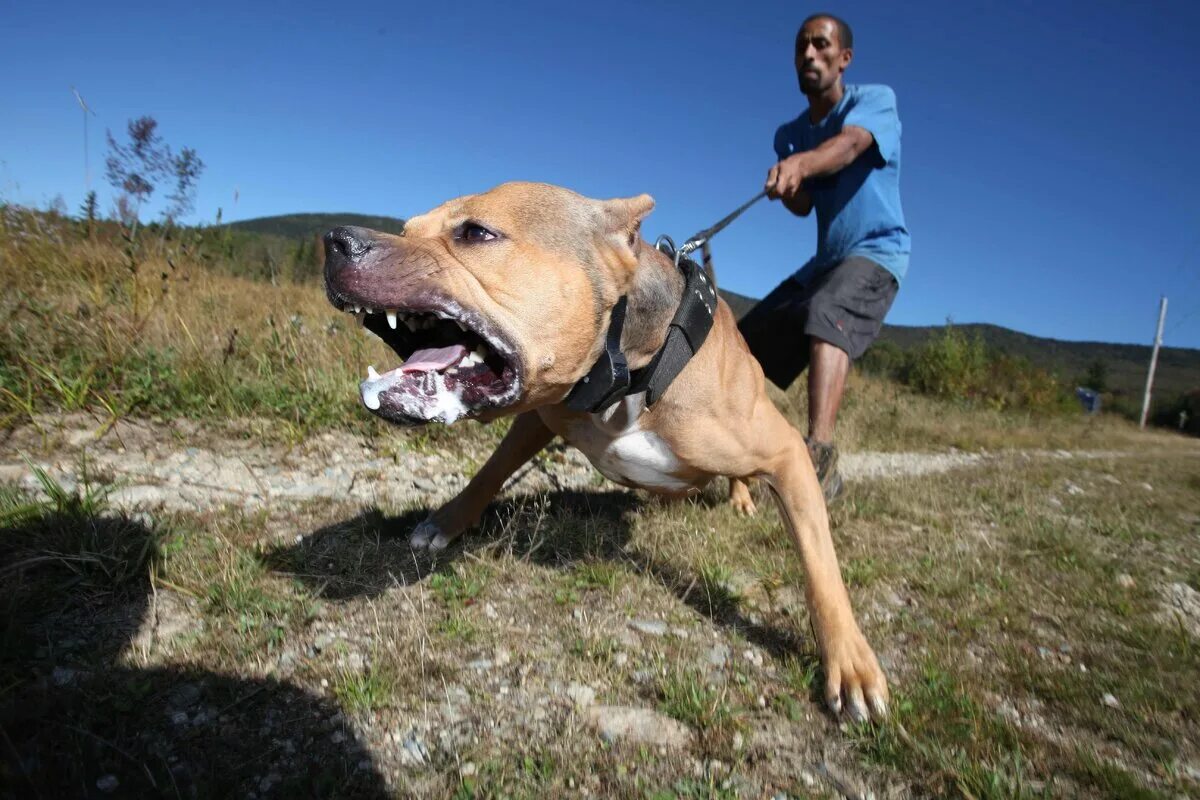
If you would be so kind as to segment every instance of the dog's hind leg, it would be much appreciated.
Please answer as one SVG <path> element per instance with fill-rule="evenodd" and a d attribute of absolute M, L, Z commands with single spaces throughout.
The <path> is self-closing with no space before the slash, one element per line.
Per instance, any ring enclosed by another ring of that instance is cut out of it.
<path fill-rule="evenodd" d="M 730 494 L 729 501 L 731 506 L 740 514 L 747 516 L 754 516 L 757 512 L 757 508 L 750 491 L 748 481 L 740 478 L 730 478 Z"/>
<path fill-rule="evenodd" d="M 807 454 L 807 449 L 801 435 L 779 418 L 775 439 L 767 440 L 782 443 L 782 447 L 769 462 L 769 468 L 759 475 L 771 486 L 777 500 L 783 520 L 799 549 L 806 575 L 806 600 L 825 674 L 825 701 L 835 713 L 845 709 L 853 719 L 881 718 L 886 715 L 888 699 L 886 680 L 875 655 L 855 620 L 848 593 L 840 573 L 821 489 Z"/>
<path fill-rule="evenodd" d="M 410 545 L 414 548 L 444 549 L 467 529 L 477 524 L 483 511 L 513 473 L 546 446 L 555 436 L 535 412 L 527 412 L 518 416 L 496 450 L 463 490 L 422 522 L 411 534 Z"/>

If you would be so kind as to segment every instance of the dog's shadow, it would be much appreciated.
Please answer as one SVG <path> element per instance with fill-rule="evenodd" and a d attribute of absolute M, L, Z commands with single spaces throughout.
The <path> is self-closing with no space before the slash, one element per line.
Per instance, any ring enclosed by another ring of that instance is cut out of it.
<path fill-rule="evenodd" d="M 0 797 L 240 797 L 253 796 L 384 798 L 392 795 L 366 747 L 356 737 L 335 702 L 273 678 L 243 678 L 184 666 L 136 667 L 127 656 L 138 633 L 159 610 L 150 577 L 158 558 L 160 534 L 126 517 L 75 512 L 67 514 L 34 514 L 0 524 Z"/>
<path fill-rule="evenodd" d="M 425 507 L 391 517 L 374 508 L 315 531 L 295 544 L 270 551 L 263 556 L 269 568 L 298 577 L 323 599 L 337 601 L 376 596 L 390 588 L 415 584 L 433 573 L 446 571 L 467 554 L 478 557 L 507 555 L 548 568 L 568 571 L 582 563 L 608 559 L 660 582 L 698 613 L 733 630 L 779 659 L 812 651 L 812 643 L 790 630 L 766 624 L 743 613 L 736 595 L 685 567 L 669 563 L 639 547 L 632 537 L 636 515 L 649 503 L 633 492 L 565 489 L 539 494 L 527 494 L 490 504 L 479 525 L 438 554 L 410 548 L 407 536 L 431 511 Z M 696 500 L 682 501 L 711 505 L 712 499 L 703 495 Z"/>

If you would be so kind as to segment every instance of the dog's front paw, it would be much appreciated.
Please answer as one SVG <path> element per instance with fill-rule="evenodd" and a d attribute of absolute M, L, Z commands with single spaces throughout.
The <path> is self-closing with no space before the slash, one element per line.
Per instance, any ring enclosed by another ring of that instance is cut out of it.
<path fill-rule="evenodd" d="M 844 712 L 857 723 L 872 718 L 878 721 L 887 716 L 889 695 L 886 678 L 872 649 L 860 631 L 854 630 L 851 634 L 838 637 L 824 646 L 823 661 L 826 681 L 825 686 L 825 695 L 828 706 L 836 715 Z"/>

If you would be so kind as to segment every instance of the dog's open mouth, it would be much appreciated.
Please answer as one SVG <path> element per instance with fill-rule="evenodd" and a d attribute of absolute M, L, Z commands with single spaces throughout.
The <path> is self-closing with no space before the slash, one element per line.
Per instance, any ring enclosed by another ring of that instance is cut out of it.
<path fill-rule="evenodd" d="M 374 308 L 356 300 L 338 298 L 333 303 L 341 310 L 355 314 L 366 329 L 378 336 L 404 361 L 402 365 L 381 373 L 370 365 L 367 377 L 360 385 L 361 400 L 368 409 L 392 421 L 409 425 L 435 421 L 449 424 L 489 409 L 502 408 L 515 402 L 520 392 L 520 368 L 514 349 L 483 316 L 447 300 L 431 299 L 420 307 Z"/>

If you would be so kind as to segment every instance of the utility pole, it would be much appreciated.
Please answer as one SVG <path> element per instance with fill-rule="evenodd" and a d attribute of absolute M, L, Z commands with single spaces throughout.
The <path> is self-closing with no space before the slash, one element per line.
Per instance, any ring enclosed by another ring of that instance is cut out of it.
<path fill-rule="evenodd" d="M 1167 308 L 1167 296 L 1161 296 L 1160 309 L 1155 339 L 1145 387 L 1143 402 L 1139 423 L 1139 427 L 1144 429 L 1150 404 L 1152 385 L 1163 334 L 1163 330 Z"/>

